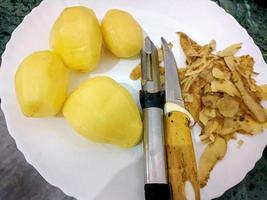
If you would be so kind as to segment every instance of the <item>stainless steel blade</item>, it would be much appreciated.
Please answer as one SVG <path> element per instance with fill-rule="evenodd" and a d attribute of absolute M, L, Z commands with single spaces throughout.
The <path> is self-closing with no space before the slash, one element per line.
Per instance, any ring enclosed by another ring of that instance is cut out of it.
<path fill-rule="evenodd" d="M 172 102 L 184 107 L 184 103 L 181 90 L 179 78 L 177 70 L 177 65 L 173 54 L 166 41 L 162 36 L 161 38 L 163 50 L 163 52 L 165 71 L 165 96 L 166 102 Z"/>
<path fill-rule="evenodd" d="M 156 93 L 160 91 L 161 91 L 160 79 L 159 72 L 158 53 L 156 46 L 152 42 L 149 37 L 146 37 L 144 47 L 141 51 L 141 71 L 142 77 L 141 75 L 142 90 L 152 93 Z"/>

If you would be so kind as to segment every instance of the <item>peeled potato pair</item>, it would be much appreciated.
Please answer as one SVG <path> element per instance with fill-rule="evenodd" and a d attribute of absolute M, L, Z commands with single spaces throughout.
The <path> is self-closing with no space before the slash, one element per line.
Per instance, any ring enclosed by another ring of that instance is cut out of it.
<path fill-rule="evenodd" d="M 142 123 L 139 111 L 133 98 L 129 92 L 112 79 L 107 77 L 97 77 L 90 79 L 79 86 L 70 96 L 66 101 L 68 82 L 68 72 L 61 60 L 57 55 L 49 51 L 42 51 L 31 54 L 23 61 L 16 72 L 15 81 L 16 92 L 23 114 L 28 117 L 46 117 L 54 115 L 60 111 L 63 104 L 65 102 L 63 109 L 63 115 L 74 129 L 80 134 L 89 139 L 96 142 L 114 144 L 123 147 L 131 147 L 137 144 L 140 140 L 142 136 Z"/>
<path fill-rule="evenodd" d="M 63 11 L 56 21 L 52 29 L 50 41 L 52 49 L 61 56 L 65 64 L 71 69 L 83 72 L 89 72 L 95 69 L 100 60 L 102 43 L 102 36 L 103 36 L 106 46 L 115 56 L 123 58 L 131 57 L 137 55 L 142 47 L 143 43 L 142 29 L 133 17 L 129 13 L 115 9 L 107 12 L 102 21 L 101 27 L 92 9 L 79 6 L 77 7 L 70 7 L 63 10 Z"/>
<path fill-rule="evenodd" d="M 74 129 L 79 133 L 85 137 L 96 142 L 115 144 L 122 147 L 131 147 L 137 144 L 140 140 L 142 136 L 142 123 L 139 111 L 133 98 L 129 92 L 109 77 L 97 77 L 90 79 L 79 86 L 69 97 L 66 101 L 68 84 L 69 80 L 68 71 L 59 56 L 50 51 L 41 51 L 32 54 L 24 59 L 17 70 L 15 78 L 15 86 L 17 95 L 23 114 L 28 117 L 46 117 L 55 115 L 61 110 L 63 103 L 63 115 Z"/>

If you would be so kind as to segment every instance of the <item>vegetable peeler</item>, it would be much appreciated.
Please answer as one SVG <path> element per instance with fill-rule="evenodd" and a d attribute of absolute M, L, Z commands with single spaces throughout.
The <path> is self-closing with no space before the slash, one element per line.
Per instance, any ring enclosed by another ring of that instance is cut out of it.
<path fill-rule="evenodd" d="M 168 183 L 166 161 L 163 118 L 164 116 L 163 108 L 164 104 L 164 93 L 161 89 L 159 70 L 158 55 L 157 49 L 151 40 L 147 36 L 145 39 L 144 47 L 141 51 L 141 82 L 142 90 L 140 90 L 140 102 L 143 110 L 144 132 L 144 152 L 146 168 L 145 181 L 145 200 L 171 200 L 171 189 Z"/>
<path fill-rule="evenodd" d="M 167 155 L 168 175 L 169 181 L 172 187 L 172 194 L 173 200 L 200 200 L 200 190 L 197 172 L 197 168 L 190 127 L 194 122 L 193 118 L 189 112 L 184 107 L 184 103 L 182 95 L 176 62 L 172 52 L 164 38 L 161 38 L 163 51 L 163 58 L 165 69 L 165 103 L 164 107 L 165 119 L 165 140 Z"/>

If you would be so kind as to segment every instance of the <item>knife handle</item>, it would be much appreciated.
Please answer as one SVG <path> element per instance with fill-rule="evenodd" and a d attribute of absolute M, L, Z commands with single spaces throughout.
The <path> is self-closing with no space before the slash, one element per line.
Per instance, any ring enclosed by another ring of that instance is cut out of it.
<path fill-rule="evenodd" d="M 165 114 L 165 141 L 167 154 L 168 174 L 169 181 L 172 188 L 172 192 L 173 200 L 187 200 L 191 199 L 200 200 L 200 191 L 198 178 L 197 171 L 197 167 L 195 159 L 195 155 L 193 146 L 191 133 L 189 125 L 190 123 L 188 116 L 184 112 L 178 111 L 173 110 Z"/>
<path fill-rule="evenodd" d="M 171 188 L 169 184 L 145 184 L 145 200 L 171 200 Z"/>

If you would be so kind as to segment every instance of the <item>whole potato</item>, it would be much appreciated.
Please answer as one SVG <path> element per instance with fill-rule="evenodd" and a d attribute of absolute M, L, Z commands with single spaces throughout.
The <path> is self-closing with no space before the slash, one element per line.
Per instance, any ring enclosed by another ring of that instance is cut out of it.
<path fill-rule="evenodd" d="M 124 11 L 116 9 L 112 9 L 107 12 L 104 17 L 101 24 L 101 28 L 103 36 L 106 46 L 112 53 L 118 57 L 123 58 L 131 57 L 137 55 L 140 51 L 143 46 L 143 35 L 142 30 L 140 26 L 136 20 L 128 13 Z"/>
<path fill-rule="evenodd" d="M 69 80 L 68 69 L 64 65 L 60 57 L 50 51 L 40 51 L 32 54 L 26 57 L 20 65 L 16 73 L 15 78 L 15 86 L 16 92 L 19 102 L 21 109 L 24 115 L 28 117 L 46 117 L 51 116 L 56 114 L 60 111 L 62 106 L 65 101 L 67 95 L 67 91 Z"/>
<path fill-rule="evenodd" d="M 79 133 L 85 137 L 93 141 L 103 143 L 108 143 L 118 145 L 122 147 L 131 147 L 139 143 L 142 137 L 142 122 L 138 108 L 132 96 L 127 90 L 112 79 L 108 77 L 95 77 L 81 84 L 68 98 L 63 108 L 63 115 L 73 128 Z"/>
<path fill-rule="evenodd" d="M 100 26 L 98 21 L 92 9 L 80 6 L 65 8 L 54 24 L 51 33 L 50 40 L 50 44 L 53 50 L 61 56 L 64 62 L 69 68 L 83 72 L 91 71 L 95 69 L 99 61 L 101 54 L 102 40 L 102 36 Z"/>

